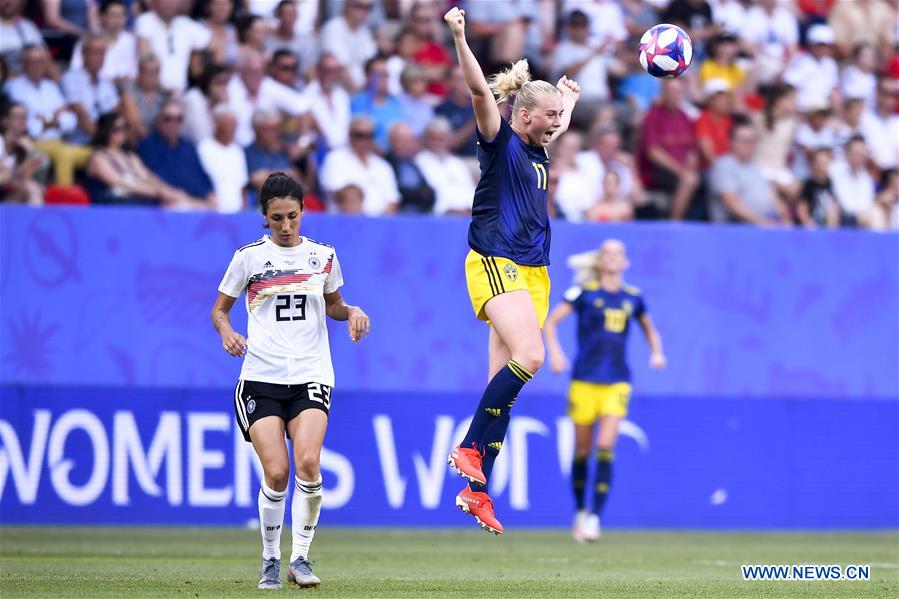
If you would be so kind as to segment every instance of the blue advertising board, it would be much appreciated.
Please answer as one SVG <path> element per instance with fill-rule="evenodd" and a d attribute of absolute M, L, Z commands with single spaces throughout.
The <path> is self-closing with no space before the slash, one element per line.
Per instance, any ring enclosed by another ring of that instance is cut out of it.
<path fill-rule="evenodd" d="M 632 262 L 626 279 L 641 288 L 665 342 L 669 368 L 650 371 L 646 345 L 637 332 L 629 347 L 636 395 L 624 426 L 606 524 L 617 526 L 870 528 L 899 526 L 899 235 L 648 224 L 618 226 L 554 224 L 552 302 L 558 301 L 572 278 L 564 259 L 614 236 L 625 241 Z M 252 451 L 236 431 L 230 405 L 240 361 L 225 355 L 208 318 L 217 286 L 234 250 L 262 234 L 260 215 L 185 214 L 143 209 L 1 207 L 0 222 L 0 522 L 241 524 L 254 518 L 258 470 Z M 302 233 L 335 246 L 347 281 L 341 293 L 370 313 L 374 332 L 361 344 L 349 343 L 343 323 L 329 322 L 337 383 L 323 463 L 327 523 L 352 525 L 466 525 L 450 501 L 462 484 L 446 470 L 445 455 L 462 433 L 486 379 L 486 328 L 473 317 L 464 282 L 465 219 L 396 218 L 379 219 L 308 215 Z M 572 506 L 567 479 L 573 440 L 564 409 L 567 378 L 545 369 L 523 391 L 491 486 L 504 524 L 554 527 L 568 524 Z M 573 321 L 560 328 L 563 345 L 573 353 Z M 246 318 L 239 303 L 232 316 L 237 330 L 245 330 Z"/>

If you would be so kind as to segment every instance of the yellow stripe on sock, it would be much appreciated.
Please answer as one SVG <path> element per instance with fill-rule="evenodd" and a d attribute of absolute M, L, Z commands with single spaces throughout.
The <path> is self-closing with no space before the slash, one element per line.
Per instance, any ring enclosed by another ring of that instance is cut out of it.
<path fill-rule="evenodd" d="M 525 369 L 519 364 L 513 360 L 508 361 L 508 365 L 515 375 L 523 381 L 527 382 L 533 378 L 533 374 L 529 372 Z"/>
<path fill-rule="evenodd" d="M 599 461 L 610 462 L 614 462 L 614 451 L 609 449 L 602 449 L 597 452 L 596 456 Z"/>

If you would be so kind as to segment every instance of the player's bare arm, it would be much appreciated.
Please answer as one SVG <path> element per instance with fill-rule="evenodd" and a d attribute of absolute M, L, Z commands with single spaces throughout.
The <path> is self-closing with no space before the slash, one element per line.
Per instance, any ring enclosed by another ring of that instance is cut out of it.
<path fill-rule="evenodd" d="M 324 294 L 327 315 L 336 320 L 341 321 L 348 321 L 348 327 L 350 338 L 353 342 L 357 342 L 370 333 L 370 319 L 360 307 L 348 305 L 342 297 L 338 290 L 328 294 Z"/>
<path fill-rule="evenodd" d="M 499 131 L 501 120 L 500 113 L 486 79 L 475 57 L 467 43 L 465 35 L 465 11 L 455 7 L 445 14 L 444 18 L 452 33 L 459 62 L 471 95 L 478 129 L 485 138 L 492 139 Z"/>
<path fill-rule="evenodd" d="M 651 350 L 650 361 L 651 368 L 661 369 L 666 367 L 667 361 L 663 351 L 661 338 L 658 331 L 655 327 L 649 314 L 644 313 L 639 319 L 640 324 Z"/>
<path fill-rule="evenodd" d="M 231 355 L 235 357 L 241 357 L 246 353 L 247 347 L 247 342 L 245 337 L 234 331 L 231 325 L 229 313 L 237 299 L 220 292 L 213 307 L 211 317 L 217 332 L 221 335 L 223 348 Z"/>
<path fill-rule="evenodd" d="M 552 142 L 568 130 L 570 124 L 572 112 L 580 96 L 580 86 L 576 81 L 563 75 L 556 84 L 557 89 L 561 92 L 563 108 L 561 115 L 561 125 L 559 129 L 555 131 L 551 140 Z"/>

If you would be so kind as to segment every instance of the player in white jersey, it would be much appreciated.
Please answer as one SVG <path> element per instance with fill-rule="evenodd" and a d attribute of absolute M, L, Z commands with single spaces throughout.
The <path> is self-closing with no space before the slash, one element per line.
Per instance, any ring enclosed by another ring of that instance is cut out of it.
<path fill-rule="evenodd" d="M 308 563 L 309 549 L 318 522 L 322 498 L 322 483 L 319 460 L 326 429 L 334 379 L 325 316 L 348 322 L 350 339 L 357 343 L 371 330 L 368 317 L 360 308 L 346 304 L 339 291 L 343 278 L 334 248 L 299 235 L 303 211 L 303 193 L 300 184 L 281 172 L 269 176 L 260 190 L 260 203 L 271 235 L 236 250 L 219 288 L 219 294 L 212 311 L 212 319 L 228 354 L 245 359 L 233 398 L 237 420 L 245 439 L 252 443 L 264 469 L 258 501 L 263 548 L 262 569 L 258 589 L 280 589 L 280 535 L 283 522 L 290 469 L 285 434 L 291 439 L 295 468 L 295 489 L 292 501 L 293 541 L 287 581 L 303 587 L 319 586 L 321 580 L 313 574 Z M 228 314 L 240 295 L 245 292 L 248 317 L 248 338 L 233 331 Z"/>

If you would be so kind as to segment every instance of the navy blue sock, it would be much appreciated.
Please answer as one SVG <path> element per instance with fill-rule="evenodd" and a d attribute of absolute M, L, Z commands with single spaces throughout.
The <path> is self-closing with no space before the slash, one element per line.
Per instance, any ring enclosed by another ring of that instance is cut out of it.
<path fill-rule="evenodd" d="M 479 443 L 479 447 L 483 445 L 484 449 L 484 454 L 482 464 L 482 470 L 488 483 L 491 475 L 494 464 L 501 450 L 503 441 L 510 421 L 510 413 L 506 409 L 503 414 L 495 419 L 490 425 L 485 433 L 485 437 Z M 488 493 L 488 484 L 481 487 L 477 487 L 477 491 Z"/>
<path fill-rule="evenodd" d="M 587 475 L 587 457 L 576 457 L 573 459 L 571 472 L 572 480 L 572 488 L 575 499 L 576 509 L 579 511 L 585 509 L 585 487 Z"/>
<path fill-rule="evenodd" d="M 494 421 L 508 411 L 523 386 L 533 375 L 528 372 L 514 361 L 510 360 L 490 381 L 483 394 L 468 431 L 460 446 L 467 448 L 471 448 L 473 443 L 478 443 L 479 449 L 483 450 L 481 445 L 484 440 L 488 429 Z M 505 427 L 503 427 L 499 442 L 505 435 Z M 490 436 L 495 439 L 499 431 Z"/>
<path fill-rule="evenodd" d="M 597 453 L 597 468 L 594 495 L 593 513 L 600 515 L 604 506 L 610 487 L 612 476 L 612 468 L 614 460 L 614 451 L 611 449 L 600 449 Z"/>

